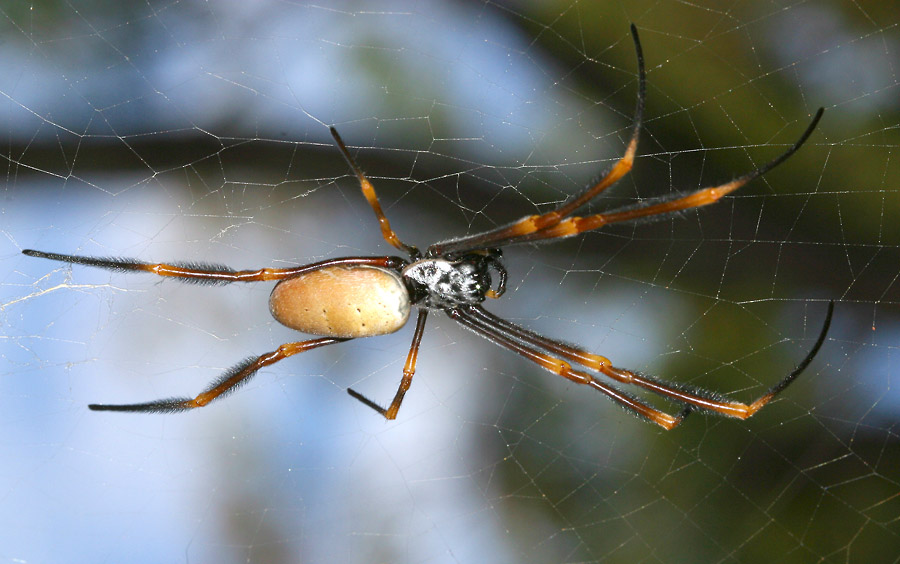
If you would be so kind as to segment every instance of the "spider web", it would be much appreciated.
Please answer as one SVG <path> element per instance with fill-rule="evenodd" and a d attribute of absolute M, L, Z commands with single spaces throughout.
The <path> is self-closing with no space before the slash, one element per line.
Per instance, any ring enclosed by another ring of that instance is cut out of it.
<path fill-rule="evenodd" d="M 900 555 L 900 398 L 895 380 L 900 321 L 898 12 L 891 2 L 576 2 L 349 2 L 345 3 L 182 1 L 97 4 L 76 2 L 14 3 L 1 8 L 0 115 L 5 133 L 0 302 L 2 337 L 0 552 L 4 561 L 395 562 L 888 562 Z M 267 315 L 268 284 L 202 287 L 27 258 L 20 249 L 226 264 L 236 268 L 301 264 L 339 256 L 392 254 L 326 129 L 334 123 L 374 182 L 393 225 L 405 242 L 421 245 L 551 209 L 616 160 L 629 136 L 637 70 L 627 25 L 634 21 L 640 30 L 648 69 L 648 108 L 634 172 L 592 204 L 594 210 L 618 207 L 722 182 L 762 164 L 796 140 L 819 105 L 826 115 L 806 146 L 782 166 L 714 206 L 649 223 L 615 226 L 554 244 L 506 249 L 510 290 L 490 311 L 550 336 L 581 344 L 623 366 L 750 401 L 789 372 L 813 344 L 830 299 L 836 300 L 834 323 L 821 352 L 804 375 L 775 402 L 745 422 L 695 415 L 669 433 L 631 417 L 602 397 L 543 371 L 465 331 L 443 315 L 430 315 L 416 377 L 396 422 L 387 422 L 345 394 L 348 386 L 386 403 L 395 391 L 413 331 L 326 347 L 269 367 L 232 397 L 187 415 L 153 416 L 90 413 L 85 405 L 195 394 L 235 362 L 299 337 Z"/>

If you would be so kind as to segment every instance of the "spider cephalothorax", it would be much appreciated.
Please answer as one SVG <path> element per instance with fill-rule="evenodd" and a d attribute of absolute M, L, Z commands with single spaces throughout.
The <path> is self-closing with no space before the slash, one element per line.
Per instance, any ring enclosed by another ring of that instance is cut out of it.
<path fill-rule="evenodd" d="M 457 305 L 482 303 L 488 296 L 499 297 L 505 289 L 506 270 L 500 261 L 501 252 L 498 248 L 482 252 L 464 254 L 458 257 L 438 257 L 421 259 L 406 266 L 402 271 L 402 275 L 407 284 L 414 304 L 433 309 L 444 309 Z M 500 285 L 497 291 L 491 290 L 491 278 L 489 270 L 493 268 L 500 274 Z"/>
<path fill-rule="evenodd" d="M 358 180 L 363 193 L 376 215 L 385 241 L 407 254 L 409 260 L 398 257 L 344 257 L 291 268 L 236 271 L 224 266 L 189 263 L 151 263 L 130 259 L 85 257 L 30 250 L 23 251 L 25 255 L 109 269 L 144 271 L 192 282 L 215 284 L 233 282 L 278 281 L 268 301 L 272 315 L 285 326 L 323 337 L 285 344 L 275 351 L 240 362 L 195 398 L 174 398 L 134 404 L 91 404 L 92 411 L 171 412 L 200 407 L 234 390 L 263 367 L 302 352 L 354 338 L 389 334 L 406 324 L 413 305 L 418 307 L 416 326 L 400 384 L 391 404 L 386 409 L 350 388 L 349 394 L 389 419 L 394 419 L 413 378 L 428 311 L 441 311 L 465 327 L 553 373 L 595 389 L 630 411 L 668 430 L 678 425 L 690 411 L 697 410 L 744 419 L 754 414 L 782 391 L 804 370 L 824 342 L 834 306 L 830 304 L 819 337 L 800 365 L 751 404 L 744 404 L 705 390 L 669 383 L 625 369 L 614 367 L 607 358 L 538 334 L 491 314 L 480 304 L 487 298 L 499 298 L 505 291 L 507 272 L 500 260 L 502 247 L 515 244 L 541 242 L 572 236 L 609 224 L 630 221 L 711 204 L 785 161 L 808 139 L 824 111 L 820 108 L 802 136 L 782 154 L 754 170 L 725 183 L 648 204 L 641 204 L 581 217 L 572 214 L 629 172 L 636 154 L 646 91 L 643 57 L 636 27 L 631 27 L 638 63 L 638 93 L 632 133 L 623 157 L 596 182 L 549 213 L 528 216 L 493 230 L 434 243 L 422 255 L 416 247 L 402 243 L 383 213 L 372 184 L 361 171 L 335 129 L 330 132 Z M 665 413 L 597 378 L 644 388 L 684 407 L 677 416 Z M 500 275 L 496 290 L 491 288 L 491 269 Z"/>

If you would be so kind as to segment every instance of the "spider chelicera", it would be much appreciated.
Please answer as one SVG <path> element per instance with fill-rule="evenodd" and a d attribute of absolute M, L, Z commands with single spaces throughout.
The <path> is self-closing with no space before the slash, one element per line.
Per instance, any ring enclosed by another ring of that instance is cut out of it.
<path fill-rule="evenodd" d="M 572 214 L 629 172 L 636 153 L 645 99 L 645 68 L 636 26 L 630 26 L 637 56 L 639 80 L 633 131 L 624 156 L 594 184 L 548 213 L 529 216 L 490 231 L 437 242 L 423 252 L 399 239 L 381 209 L 376 192 L 333 127 L 330 132 L 360 184 L 362 192 L 376 215 L 384 240 L 407 255 L 409 260 L 394 256 L 337 258 L 292 268 L 237 271 L 225 266 L 195 263 L 148 263 L 132 259 L 84 257 L 24 249 L 24 255 L 121 271 L 143 271 L 196 283 L 213 285 L 233 282 L 278 281 L 269 299 L 270 310 L 275 319 L 289 328 L 323 337 L 280 345 L 276 351 L 250 358 L 231 368 L 195 398 L 172 398 L 134 404 L 90 404 L 89 408 L 96 411 L 150 412 L 176 412 L 204 406 L 248 381 L 259 369 L 308 350 L 357 338 L 389 334 L 406 325 L 412 305 L 418 308 L 416 326 L 398 390 L 387 409 L 349 388 L 348 393 L 389 420 L 395 419 L 415 372 L 417 355 L 429 310 L 440 311 L 470 330 L 560 376 L 598 390 L 631 412 L 668 430 L 676 427 L 693 409 L 743 419 L 765 406 L 804 370 L 823 344 L 832 316 L 833 302 L 829 305 L 823 327 L 812 349 L 793 371 L 750 404 L 737 402 L 705 389 L 670 383 L 613 365 L 607 358 L 538 334 L 487 312 L 480 304 L 487 298 L 499 298 L 505 291 L 507 272 L 501 261 L 501 247 L 517 244 L 543 242 L 568 237 L 612 223 L 624 222 L 712 204 L 785 161 L 808 139 L 824 111 L 821 107 L 799 140 L 781 155 L 758 168 L 731 181 L 646 205 L 638 204 L 613 211 L 580 217 Z M 684 407 L 676 416 L 665 413 L 573 366 L 577 365 L 616 382 L 642 387 Z M 497 287 L 492 287 L 491 270 L 498 275 Z"/>

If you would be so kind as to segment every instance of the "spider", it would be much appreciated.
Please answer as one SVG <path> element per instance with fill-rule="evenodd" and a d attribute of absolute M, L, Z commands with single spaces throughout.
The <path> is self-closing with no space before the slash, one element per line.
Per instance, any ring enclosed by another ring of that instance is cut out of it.
<path fill-rule="evenodd" d="M 507 271 L 502 262 L 502 247 L 517 244 L 553 241 L 604 226 L 712 204 L 785 161 L 808 139 L 824 112 L 821 107 L 801 137 L 782 154 L 762 166 L 731 181 L 653 203 L 635 205 L 582 217 L 572 214 L 629 172 L 636 154 L 645 100 L 646 83 L 643 55 L 636 26 L 630 26 L 636 52 L 639 78 L 633 131 L 623 157 L 595 183 L 548 213 L 527 216 L 510 224 L 476 234 L 440 241 L 429 246 L 424 253 L 400 240 L 382 211 L 374 188 L 352 156 L 334 126 L 329 130 L 358 182 L 379 223 L 382 236 L 392 246 L 405 253 L 409 259 L 393 256 L 337 258 L 295 267 L 237 271 L 226 266 L 200 263 L 150 263 L 132 259 L 77 256 L 23 249 L 24 255 L 120 271 L 143 271 L 194 283 L 214 285 L 236 282 L 277 281 L 269 300 L 270 312 L 277 321 L 294 330 L 321 337 L 281 345 L 275 351 L 247 359 L 230 369 L 194 398 L 171 398 L 132 404 L 89 404 L 94 411 L 150 412 L 179 412 L 204 406 L 238 388 L 262 368 L 299 353 L 357 338 L 391 334 L 406 324 L 413 304 L 418 308 L 416 325 L 398 390 L 386 409 L 351 388 L 347 393 L 389 420 L 395 419 L 415 373 L 417 356 L 429 311 L 440 312 L 493 343 L 514 352 L 550 372 L 599 391 L 634 414 L 668 430 L 677 426 L 693 409 L 746 420 L 786 388 L 806 368 L 823 344 L 832 317 L 833 302 L 829 304 L 823 327 L 812 349 L 794 370 L 752 403 L 744 404 L 708 390 L 667 382 L 630 370 L 613 366 L 607 358 L 541 335 L 489 313 L 481 304 L 487 298 L 499 298 L 506 289 Z M 619 383 L 641 387 L 684 407 L 676 416 L 661 411 L 599 379 L 589 372 Z M 492 284 L 492 272 L 498 276 L 496 285 Z"/>

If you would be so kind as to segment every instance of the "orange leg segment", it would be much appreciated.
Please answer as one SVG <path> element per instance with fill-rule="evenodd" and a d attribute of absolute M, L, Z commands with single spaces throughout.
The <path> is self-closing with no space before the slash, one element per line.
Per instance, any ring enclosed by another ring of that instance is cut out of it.
<path fill-rule="evenodd" d="M 512 351 L 537 364 L 546 370 L 579 384 L 587 385 L 601 392 L 620 405 L 635 414 L 668 430 L 672 429 L 681 423 L 691 409 L 687 408 L 675 416 L 662 412 L 615 388 L 597 380 L 587 373 L 573 369 L 569 363 L 545 353 L 524 343 L 525 339 L 517 339 L 510 336 L 483 321 L 474 311 L 478 306 L 456 308 L 447 312 L 450 317 L 478 334 L 499 345 Z M 503 322 L 510 326 L 509 322 Z"/>
<path fill-rule="evenodd" d="M 167 277 L 181 278 L 185 281 L 201 284 L 226 284 L 232 282 L 248 282 L 282 280 L 329 266 L 343 265 L 350 266 L 377 266 L 390 269 L 398 269 L 408 263 L 400 257 L 347 257 L 332 259 L 290 268 L 279 269 L 275 268 L 265 268 L 254 270 L 237 271 L 223 265 L 196 263 L 150 263 L 128 258 L 102 258 L 60 254 L 26 249 L 21 252 L 28 256 L 120 271 L 141 271 Z"/>
<path fill-rule="evenodd" d="M 319 338 L 310 340 L 281 345 L 277 350 L 257 357 L 248 359 L 229 370 L 205 390 L 194 398 L 170 398 L 134 404 L 89 404 L 89 409 L 96 411 L 143 412 L 152 413 L 173 413 L 205 406 L 214 400 L 230 393 L 249 380 L 260 369 L 291 356 L 316 348 L 349 340 L 341 338 Z"/>
<path fill-rule="evenodd" d="M 379 223 L 383 238 L 394 247 L 407 253 L 412 257 L 419 257 L 419 252 L 417 248 L 402 242 L 391 227 L 389 221 L 383 212 L 374 187 L 364 174 L 353 158 L 336 129 L 331 127 L 330 132 L 345 159 L 357 178 L 364 196 L 374 212 Z"/>
<path fill-rule="evenodd" d="M 646 96 L 646 77 L 643 54 L 636 26 L 632 24 L 631 31 L 638 62 L 639 83 L 637 100 L 633 123 L 632 134 L 624 154 L 611 169 L 594 184 L 585 189 L 579 194 L 556 209 L 545 214 L 527 216 L 511 224 L 484 233 L 449 241 L 440 242 L 431 246 L 428 253 L 431 256 L 462 252 L 467 250 L 507 245 L 535 233 L 551 228 L 559 223 L 577 209 L 617 182 L 631 170 L 637 150 Z"/>
<path fill-rule="evenodd" d="M 488 339 L 516 352 L 549 371 L 581 384 L 587 384 L 605 393 L 617 402 L 644 417 L 668 429 L 683 420 L 688 411 L 695 409 L 741 419 L 750 417 L 773 399 L 802 373 L 822 346 L 830 326 L 834 304 L 830 302 L 823 326 L 813 347 L 794 370 L 755 401 L 749 404 L 740 403 L 704 389 L 664 382 L 654 378 L 631 371 L 614 367 L 607 358 L 542 336 L 489 313 L 480 306 L 470 306 L 453 310 L 452 317 Z M 559 359 L 565 359 L 600 373 L 620 383 L 638 386 L 674 401 L 689 406 L 677 418 L 664 414 L 614 389 L 599 383 L 587 374 L 573 370 L 568 363 Z M 538 349 L 551 353 L 559 358 L 545 354 Z M 624 397 L 616 397 L 610 390 Z"/>
<path fill-rule="evenodd" d="M 555 225 L 529 235 L 522 236 L 516 242 L 524 242 L 568 237 L 599 228 L 608 224 L 629 221 L 713 204 L 726 195 L 737 190 L 783 162 L 792 155 L 802 146 L 812 133 L 823 114 L 825 108 L 820 108 L 803 134 L 787 151 L 760 167 L 732 181 L 716 186 L 708 187 L 686 195 L 655 204 L 630 208 L 623 210 L 596 214 L 584 217 L 573 216 L 561 221 Z"/>
<path fill-rule="evenodd" d="M 384 408 L 352 389 L 347 390 L 349 395 L 376 411 L 388 420 L 395 419 L 406 393 L 410 388 L 416 368 L 418 350 L 423 336 L 427 314 L 427 309 L 420 309 L 418 315 L 413 338 L 403 372 L 402 379 L 394 398 L 388 408 Z"/>

